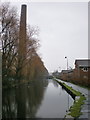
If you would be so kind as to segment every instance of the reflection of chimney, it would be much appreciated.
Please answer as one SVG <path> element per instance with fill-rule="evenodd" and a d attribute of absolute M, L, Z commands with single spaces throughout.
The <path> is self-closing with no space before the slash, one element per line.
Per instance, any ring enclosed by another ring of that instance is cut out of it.
<path fill-rule="evenodd" d="M 19 65 L 20 71 L 19 76 L 23 76 L 25 73 L 25 68 L 24 67 L 26 55 L 26 10 L 27 6 L 26 5 L 22 5 L 21 12 L 20 24 L 19 37 L 19 47 L 18 51 L 19 49 L 18 53 L 19 57 L 18 55 L 19 59 Z"/>
<path fill-rule="evenodd" d="M 27 6 L 26 5 L 22 5 L 21 12 L 20 25 L 19 39 L 19 55 L 20 59 L 24 59 L 26 55 L 26 8 Z"/>

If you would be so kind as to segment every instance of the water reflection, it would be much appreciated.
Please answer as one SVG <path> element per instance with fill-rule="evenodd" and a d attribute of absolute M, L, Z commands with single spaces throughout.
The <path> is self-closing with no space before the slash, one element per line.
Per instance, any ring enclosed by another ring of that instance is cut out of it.
<path fill-rule="evenodd" d="M 52 84 L 56 87 L 60 86 L 59 85 L 55 80 L 50 81 L 54 83 Z"/>
<path fill-rule="evenodd" d="M 44 98 L 42 102 L 42 104 L 38 110 L 36 114 L 36 117 L 39 118 L 64 118 L 65 115 L 67 110 L 68 110 L 68 104 L 69 106 L 70 107 L 73 103 L 73 98 L 72 100 L 71 96 L 69 96 L 69 105 L 68 103 L 68 95 L 66 91 L 61 89 L 63 88 L 59 85 L 58 86 L 57 88 L 55 81 L 54 83 L 53 80 L 50 80 L 50 81 L 47 88 L 45 92 Z"/>
<path fill-rule="evenodd" d="M 38 108 L 43 98 L 44 93 L 45 89 L 48 84 L 48 81 L 46 80 L 42 80 L 44 79 L 40 80 L 39 79 L 37 80 L 32 80 L 35 82 L 32 82 L 28 85 L 24 85 L 20 86 L 17 88 L 11 90 L 5 91 L 4 89 L 3 94 L 3 98 L 2 96 L 3 102 L 2 102 L 3 104 L 2 110 L 3 114 L 3 118 L 34 118 Z"/>
<path fill-rule="evenodd" d="M 4 89 L 3 94 L 3 107 L 2 105 L 3 118 L 63 118 L 66 113 L 66 111 L 68 108 L 68 95 L 66 91 L 61 89 L 63 88 L 56 82 L 52 80 L 39 79 L 35 79 L 27 85 L 28 84 L 20 86 L 17 88 L 11 90 L 5 91 Z M 69 105 L 72 105 L 73 101 L 71 97 L 69 95 Z"/>

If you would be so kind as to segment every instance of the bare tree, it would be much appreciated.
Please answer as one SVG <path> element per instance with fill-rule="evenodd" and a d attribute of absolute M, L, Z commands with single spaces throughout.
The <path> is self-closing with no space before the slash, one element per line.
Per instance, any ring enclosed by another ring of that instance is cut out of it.
<path fill-rule="evenodd" d="M 2 60 L 3 58 L 2 65 L 2 73 L 3 79 L 4 81 L 6 77 L 7 79 L 14 70 L 15 70 L 14 67 L 16 60 L 17 53 L 18 39 L 18 29 L 19 31 L 18 27 L 19 28 L 17 16 L 16 10 L 15 8 L 11 8 L 9 4 L 2 4 L 0 7 L 0 20 L 2 25 L 2 29 L 0 34 L 1 38 L 2 48 Z"/>
<path fill-rule="evenodd" d="M 46 70 L 40 57 L 38 56 L 37 51 L 37 50 L 39 47 L 40 46 L 38 38 L 39 31 L 38 27 L 34 27 L 28 26 L 27 28 L 26 37 L 27 35 L 26 46 L 27 50 L 26 52 L 26 56 L 23 60 L 19 61 L 20 60 L 18 56 L 19 56 L 18 52 L 19 40 L 19 29 L 20 25 L 19 22 L 20 22 L 17 16 L 18 16 L 15 8 L 10 6 L 10 4 L 2 4 L 0 7 L 0 20 L 1 24 L 0 29 L 1 27 L 0 36 L 1 37 L 0 41 L 2 48 L 2 69 L 3 83 L 7 84 L 6 83 L 8 82 L 8 78 L 13 77 L 18 79 L 20 77 L 18 73 L 23 67 L 26 71 L 26 77 L 33 69 L 34 73 L 36 73 L 35 70 L 38 74 L 38 67 L 41 67 L 41 71 Z M 35 64 L 39 63 L 38 64 L 38 65 Z M 37 67 L 37 68 L 35 67 L 36 65 Z M 34 63 L 34 67 L 33 65 Z"/>

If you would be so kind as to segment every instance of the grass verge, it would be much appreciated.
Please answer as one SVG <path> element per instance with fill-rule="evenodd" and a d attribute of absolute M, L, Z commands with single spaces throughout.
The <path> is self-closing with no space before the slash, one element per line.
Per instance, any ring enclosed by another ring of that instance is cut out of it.
<path fill-rule="evenodd" d="M 85 98 L 82 94 L 79 99 L 75 101 L 74 102 L 73 106 L 71 106 L 69 111 L 71 112 L 67 114 L 70 115 L 75 118 L 77 118 L 82 114 L 81 111 L 81 107 L 84 103 Z"/>

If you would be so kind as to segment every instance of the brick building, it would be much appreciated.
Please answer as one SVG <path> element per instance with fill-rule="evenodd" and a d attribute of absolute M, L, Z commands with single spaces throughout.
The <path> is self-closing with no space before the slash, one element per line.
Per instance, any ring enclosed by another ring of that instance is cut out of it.
<path fill-rule="evenodd" d="M 71 81 L 73 78 L 73 69 L 69 69 L 71 70 L 62 70 L 60 74 L 60 79 L 67 81 Z"/>
<path fill-rule="evenodd" d="M 76 82 L 80 82 L 79 83 L 87 85 L 90 84 L 90 59 L 77 59 L 79 60 L 75 60 L 75 68 L 73 74 L 73 75 L 74 78 L 72 79 Z"/>
<path fill-rule="evenodd" d="M 60 79 L 67 81 L 68 81 L 78 84 L 85 85 L 89 85 L 90 87 L 90 59 L 78 59 L 76 60 L 75 61 L 75 68 L 70 70 L 62 70 L 62 72 L 60 74 Z"/>

